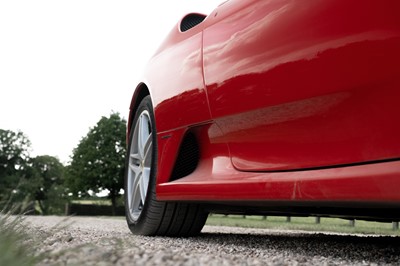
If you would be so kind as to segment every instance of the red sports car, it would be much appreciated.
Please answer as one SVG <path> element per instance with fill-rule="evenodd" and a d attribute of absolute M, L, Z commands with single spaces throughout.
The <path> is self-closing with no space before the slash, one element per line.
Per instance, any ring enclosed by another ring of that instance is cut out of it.
<path fill-rule="evenodd" d="M 125 182 L 126 214 L 129 227 L 134 234 L 180 236 L 198 235 L 206 221 L 208 213 L 339 217 L 387 221 L 400 220 L 400 0 L 307 0 L 230 0 L 220 5 L 208 16 L 196 13 L 188 14 L 172 30 L 148 64 L 144 77 L 133 93 L 128 129 L 128 150 Z"/>

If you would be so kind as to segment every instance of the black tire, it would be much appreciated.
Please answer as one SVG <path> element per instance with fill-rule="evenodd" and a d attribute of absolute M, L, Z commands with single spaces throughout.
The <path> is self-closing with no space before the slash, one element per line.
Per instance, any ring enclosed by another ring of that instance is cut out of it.
<path fill-rule="evenodd" d="M 157 141 L 154 114 L 150 96 L 146 96 L 141 102 L 136 112 L 132 125 L 129 138 L 129 142 L 126 160 L 125 185 L 125 207 L 127 223 L 132 233 L 138 235 L 157 236 L 193 236 L 199 234 L 205 223 L 208 215 L 201 207 L 200 205 L 183 203 L 169 202 L 164 202 L 156 200 L 156 194 L 155 189 L 156 183 L 157 161 Z M 143 136 L 147 136 L 147 141 L 143 142 Z M 147 185 L 147 190 L 141 189 Z M 140 147 L 144 149 L 140 152 Z M 144 156 L 139 156 L 140 153 Z"/>

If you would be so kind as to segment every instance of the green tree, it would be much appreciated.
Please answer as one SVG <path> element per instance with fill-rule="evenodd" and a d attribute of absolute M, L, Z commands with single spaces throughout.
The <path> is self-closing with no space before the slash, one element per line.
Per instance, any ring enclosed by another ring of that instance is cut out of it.
<path fill-rule="evenodd" d="M 16 132 L 0 129 L 0 206 L 1 210 L 11 208 L 14 203 L 21 202 L 30 196 L 29 189 L 28 191 L 24 190 L 30 186 L 28 180 L 30 177 L 29 158 L 30 140 L 20 131 Z"/>
<path fill-rule="evenodd" d="M 116 204 L 116 200 L 120 195 L 120 191 L 123 187 L 124 165 L 126 149 L 126 121 L 120 117 L 118 113 L 112 113 L 109 118 L 103 116 L 96 125 L 90 129 L 87 135 L 80 142 L 73 152 L 72 161 L 68 169 L 68 181 L 69 187 L 75 195 L 87 195 L 88 191 L 91 190 L 96 193 L 106 189 L 110 192 L 108 196 L 111 200 L 113 209 L 113 214 L 115 214 Z"/>
<path fill-rule="evenodd" d="M 64 205 L 66 198 L 66 193 L 65 189 L 63 185 L 64 181 L 64 167 L 62 163 L 56 158 L 48 155 L 43 155 L 31 159 L 31 164 L 32 170 L 34 177 L 35 182 L 34 187 L 34 199 L 37 201 L 42 214 L 48 214 L 53 213 L 57 214 L 60 213 Z"/>

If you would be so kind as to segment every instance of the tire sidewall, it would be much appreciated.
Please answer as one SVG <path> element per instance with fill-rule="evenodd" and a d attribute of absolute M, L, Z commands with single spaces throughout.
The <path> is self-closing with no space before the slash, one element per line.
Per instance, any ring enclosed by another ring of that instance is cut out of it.
<path fill-rule="evenodd" d="M 142 210 L 137 220 L 135 222 L 131 217 L 129 209 L 128 197 L 126 193 L 124 196 L 125 204 L 126 219 L 129 226 L 133 233 L 135 231 L 139 232 L 145 223 L 146 218 L 146 214 L 150 205 L 152 200 L 153 200 L 152 195 L 155 190 L 155 178 L 157 170 L 157 145 L 156 128 L 154 115 L 153 108 L 150 96 L 146 96 L 140 103 L 136 111 L 135 116 L 132 122 L 128 142 L 129 143 L 125 162 L 124 190 L 127 194 L 127 185 L 129 168 L 129 162 L 130 152 L 132 144 L 132 139 L 135 126 L 140 115 L 144 110 L 148 111 L 150 116 L 152 128 L 152 136 L 153 146 L 151 168 L 149 181 L 149 185 L 147 191 L 145 202 Z"/>

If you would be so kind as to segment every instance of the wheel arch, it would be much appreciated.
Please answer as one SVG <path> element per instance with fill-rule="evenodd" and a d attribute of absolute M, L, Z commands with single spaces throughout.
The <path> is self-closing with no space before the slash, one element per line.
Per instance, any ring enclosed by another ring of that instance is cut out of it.
<path fill-rule="evenodd" d="M 137 86 L 131 100 L 130 107 L 128 122 L 127 129 L 127 143 L 129 137 L 133 119 L 134 119 L 136 111 L 138 108 L 140 103 L 143 99 L 145 97 L 149 95 L 150 95 L 150 91 L 147 85 L 143 82 L 142 82 L 137 85 Z"/>

